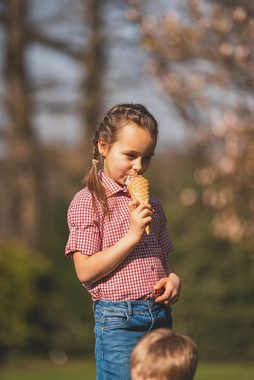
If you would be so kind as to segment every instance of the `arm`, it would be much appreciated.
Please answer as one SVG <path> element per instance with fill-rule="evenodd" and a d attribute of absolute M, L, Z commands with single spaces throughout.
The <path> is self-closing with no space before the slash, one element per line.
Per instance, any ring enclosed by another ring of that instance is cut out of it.
<path fill-rule="evenodd" d="M 109 248 L 99 252 L 97 252 L 90 256 L 77 252 L 73 254 L 75 268 L 77 276 L 80 281 L 89 285 L 97 281 L 113 271 L 128 255 L 137 245 L 141 239 L 144 233 L 146 225 L 151 222 L 153 212 L 151 206 L 147 204 L 140 204 L 133 200 L 130 204 L 130 228 L 127 234 L 115 244 Z"/>
<path fill-rule="evenodd" d="M 90 256 L 83 254 L 79 252 L 75 252 L 73 256 L 75 268 L 77 276 L 80 281 L 89 285 L 98 280 L 102 278 L 113 271 L 135 247 L 137 243 L 134 237 L 129 233 L 111 247 L 105 250 L 96 253 Z"/>

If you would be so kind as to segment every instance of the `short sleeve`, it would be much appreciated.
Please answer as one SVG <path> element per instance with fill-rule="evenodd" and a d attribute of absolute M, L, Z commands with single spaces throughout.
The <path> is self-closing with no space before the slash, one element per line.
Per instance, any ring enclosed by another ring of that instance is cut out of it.
<path fill-rule="evenodd" d="M 65 256 L 71 256 L 74 252 L 78 251 L 84 254 L 90 255 L 101 250 L 101 241 L 99 227 L 98 215 L 94 209 L 91 195 L 86 189 L 82 190 L 76 194 L 72 201 L 68 210 L 67 218 L 69 230 L 69 237 L 65 249 Z"/>

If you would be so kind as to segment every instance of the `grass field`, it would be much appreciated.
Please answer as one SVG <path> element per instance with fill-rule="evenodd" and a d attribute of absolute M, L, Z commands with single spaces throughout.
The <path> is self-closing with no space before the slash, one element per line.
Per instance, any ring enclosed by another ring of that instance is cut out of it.
<path fill-rule="evenodd" d="M 93 360 L 87 360 L 83 362 L 77 362 L 73 361 L 61 366 L 54 365 L 48 362 L 32 363 L 27 363 L 21 366 L 20 364 L 15 368 L 9 366 L 1 369 L 0 376 L 0 380 L 91 380 L 95 379 L 95 366 Z M 198 369 L 194 380 L 254 380 L 254 365 L 248 364 L 211 364 L 199 363 Z"/>

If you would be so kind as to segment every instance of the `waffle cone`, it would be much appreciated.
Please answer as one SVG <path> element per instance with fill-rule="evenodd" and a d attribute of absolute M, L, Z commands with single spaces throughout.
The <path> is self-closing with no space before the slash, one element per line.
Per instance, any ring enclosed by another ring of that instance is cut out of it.
<path fill-rule="evenodd" d="M 144 177 L 140 175 L 129 176 L 127 187 L 130 193 L 133 200 L 137 200 L 141 203 L 149 203 L 149 184 L 148 180 Z M 145 229 L 147 236 L 150 232 L 150 227 L 148 224 Z"/>

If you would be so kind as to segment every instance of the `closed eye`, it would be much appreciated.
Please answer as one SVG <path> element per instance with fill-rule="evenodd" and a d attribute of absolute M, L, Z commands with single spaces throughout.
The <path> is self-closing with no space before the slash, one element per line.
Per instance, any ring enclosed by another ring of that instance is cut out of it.
<path fill-rule="evenodd" d="M 138 155 L 134 153 L 125 153 L 125 156 L 132 160 L 136 159 L 139 155 Z M 142 157 L 142 160 L 148 161 L 152 159 L 152 155 L 149 155 Z"/>
<path fill-rule="evenodd" d="M 127 154 L 125 155 L 131 159 L 135 159 L 136 157 L 136 155 L 134 154 Z"/>

